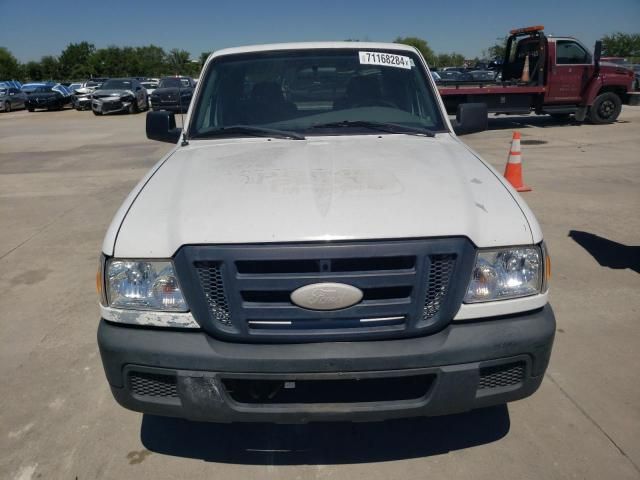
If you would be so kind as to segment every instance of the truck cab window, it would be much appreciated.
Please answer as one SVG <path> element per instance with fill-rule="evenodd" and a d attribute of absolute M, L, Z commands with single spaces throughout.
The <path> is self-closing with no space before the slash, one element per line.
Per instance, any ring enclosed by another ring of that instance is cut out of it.
<path fill-rule="evenodd" d="M 591 63 L 591 55 L 580 45 L 576 42 L 568 40 L 558 40 L 556 44 L 556 63 L 560 65 L 565 64 L 587 64 Z"/>
<path fill-rule="evenodd" d="M 204 134 L 211 130 L 237 125 L 258 126 L 310 133 L 318 132 L 316 126 L 346 120 L 396 123 L 409 127 L 442 130 L 444 126 L 433 93 L 426 80 L 427 76 L 418 58 L 411 52 L 404 52 L 400 59 L 406 59 L 407 67 L 361 63 L 357 49 L 258 53 L 216 59 L 203 80 L 203 92 L 196 108 L 190 129 L 192 135 Z M 343 135 L 354 134 L 355 130 L 338 127 L 330 134 Z M 382 52 L 388 59 L 394 55 Z"/>

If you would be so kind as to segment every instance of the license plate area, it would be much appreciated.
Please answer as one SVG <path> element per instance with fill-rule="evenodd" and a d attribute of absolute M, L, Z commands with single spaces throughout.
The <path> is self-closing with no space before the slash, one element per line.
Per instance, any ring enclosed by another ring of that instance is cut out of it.
<path fill-rule="evenodd" d="M 287 379 L 251 379 L 225 378 L 221 379 L 227 395 L 237 403 L 246 404 L 280 405 L 301 404 L 338 404 L 413 401 L 426 397 L 436 377 L 433 373 L 377 378 Z"/>

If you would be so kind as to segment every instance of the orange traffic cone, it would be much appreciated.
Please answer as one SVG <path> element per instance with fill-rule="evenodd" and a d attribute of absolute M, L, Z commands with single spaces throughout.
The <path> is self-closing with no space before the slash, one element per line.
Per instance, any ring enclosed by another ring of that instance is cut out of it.
<path fill-rule="evenodd" d="M 529 55 L 527 54 L 525 58 L 525 60 L 521 78 L 521 81 L 524 82 L 528 83 L 530 81 L 529 64 Z"/>
<path fill-rule="evenodd" d="M 522 192 L 531 191 L 532 189 L 524 184 L 522 174 L 521 145 L 520 147 L 521 134 L 517 131 L 513 132 L 511 147 L 509 154 L 508 161 L 505 169 L 504 176 L 518 192 Z"/>

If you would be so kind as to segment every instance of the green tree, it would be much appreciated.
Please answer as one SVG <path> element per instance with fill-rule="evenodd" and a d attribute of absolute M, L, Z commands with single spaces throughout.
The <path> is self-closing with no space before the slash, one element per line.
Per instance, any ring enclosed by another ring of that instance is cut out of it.
<path fill-rule="evenodd" d="M 437 54 L 436 59 L 435 65 L 431 65 L 440 68 L 441 68 L 449 66 L 454 66 L 452 63 L 450 54 L 442 53 L 441 54 Z"/>
<path fill-rule="evenodd" d="M 437 65 L 437 58 L 434 52 L 428 44 L 426 40 L 416 37 L 399 37 L 394 40 L 394 43 L 398 43 L 407 45 L 415 47 L 423 56 L 429 65 Z"/>
<path fill-rule="evenodd" d="M 188 51 L 177 49 L 173 49 L 169 52 L 167 60 L 168 66 L 172 74 L 177 75 L 184 74 L 188 74 L 192 72 L 192 67 L 190 64 L 190 55 Z"/>
<path fill-rule="evenodd" d="M 205 63 L 209 56 L 212 52 L 202 52 L 200 55 L 199 60 L 201 67 L 203 67 Z"/>
<path fill-rule="evenodd" d="M 21 65 L 15 57 L 9 50 L 4 47 L 0 47 L 0 80 L 4 80 L 21 79 L 23 75 L 23 71 Z"/>
<path fill-rule="evenodd" d="M 610 35 L 606 35 L 602 38 L 603 46 L 603 54 L 607 56 L 624 57 L 640 57 L 640 34 L 628 34 L 620 32 L 616 32 Z"/>
<path fill-rule="evenodd" d="M 463 55 L 453 52 L 455 53 L 441 53 L 436 56 L 436 62 L 434 66 L 437 66 L 438 68 L 449 67 L 456 67 L 463 66 L 465 59 Z"/>
<path fill-rule="evenodd" d="M 142 76 L 147 74 L 143 72 L 143 68 L 140 62 L 140 59 L 137 55 L 135 47 L 123 47 L 121 50 L 121 57 L 122 67 L 121 65 L 122 76 L 130 77 L 135 76 Z"/>
<path fill-rule="evenodd" d="M 56 80 L 60 78 L 60 65 L 56 57 L 50 56 L 42 56 L 40 63 L 42 74 L 42 80 Z"/>
<path fill-rule="evenodd" d="M 453 53 L 452 52 L 451 57 L 452 66 L 463 66 L 465 62 L 465 58 L 464 55 L 457 53 Z"/>
<path fill-rule="evenodd" d="M 42 66 L 39 62 L 35 61 L 29 61 L 24 67 L 26 79 L 33 81 L 39 81 L 43 80 L 44 76 Z"/>
<path fill-rule="evenodd" d="M 95 51 L 95 46 L 85 41 L 78 43 L 70 43 L 61 53 L 59 58 L 60 74 L 63 79 L 72 80 L 81 80 L 89 77 L 94 73 L 91 65 L 90 60 Z"/>
<path fill-rule="evenodd" d="M 166 54 L 163 48 L 153 45 L 148 45 L 150 46 L 137 47 L 135 53 L 137 59 L 138 67 L 140 71 L 140 76 L 144 75 L 145 76 L 158 77 L 165 74 L 167 69 L 166 64 Z"/>
<path fill-rule="evenodd" d="M 126 75 L 126 67 L 124 64 L 125 60 L 123 51 L 120 47 L 114 46 L 109 46 L 105 48 L 99 49 L 92 55 L 90 62 L 96 76 L 105 77 L 117 77 Z"/>
<path fill-rule="evenodd" d="M 483 50 L 482 55 L 487 59 L 503 59 L 506 51 L 506 46 L 508 37 L 500 37 L 496 39 L 496 43 L 485 50 Z"/>

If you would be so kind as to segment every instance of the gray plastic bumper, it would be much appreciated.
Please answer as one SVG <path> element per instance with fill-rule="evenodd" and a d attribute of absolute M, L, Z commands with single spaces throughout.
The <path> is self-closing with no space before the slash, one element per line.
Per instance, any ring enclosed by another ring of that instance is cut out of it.
<path fill-rule="evenodd" d="M 455 413 L 519 399 L 531 395 L 539 386 L 549 361 L 555 330 L 555 318 L 548 304 L 540 310 L 501 318 L 451 324 L 440 332 L 422 337 L 383 341 L 292 344 L 240 344 L 220 341 L 200 331 L 183 331 L 129 327 L 100 322 L 98 341 L 105 371 L 115 398 L 123 407 L 142 412 L 216 422 L 257 421 L 296 423 L 313 421 L 366 420 Z M 363 379 L 394 379 L 407 376 L 425 379 L 424 392 L 419 397 L 376 401 L 305 403 L 244 402 L 235 398 L 226 387 L 228 379 L 293 382 L 331 382 L 336 380 L 357 382 Z M 141 375 L 145 378 L 172 378 L 171 393 L 150 388 L 140 393 L 131 382 L 131 375 Z"/>

